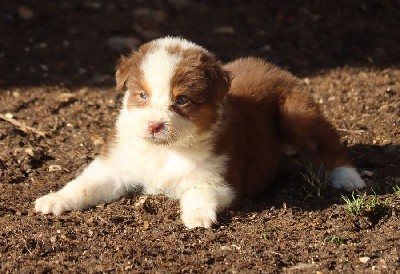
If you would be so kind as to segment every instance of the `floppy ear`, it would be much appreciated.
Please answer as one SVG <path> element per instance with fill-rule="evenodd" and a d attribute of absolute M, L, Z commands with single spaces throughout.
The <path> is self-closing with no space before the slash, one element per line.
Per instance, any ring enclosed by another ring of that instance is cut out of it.
<path fill-rule="evenodd" d="M 131 71 L 132 66 L 132 62 L 131 58 L 123 56 L 122 56 L 120 60 L 118 61 L 116 73 L 115 78 L 116 76 L 116 90 L 119 91 L 125 88 L 126 84 L 127 81 Z"/>
<path fill-rule="evenodd" d="M 210 88 L 214 90 L 214 93 L 217 99 L 218 100 L 222 100 L 229 90 L 231 83 L 231 78 L 230 73 L 223 68 L 221 63 L 211 54 L 207 53 L 208 54 L 201 54 L 200 60 L 209 79 Z"/>
<path fill-rule="evenodd" d="M 218 67 L 215 72 L 216 76 L 214 82 L 215 80 L 215 84 L 217 91 L 217 96 L 218 100 L 222 100 L 228 92 L 231 85 L 231 76 L 229 72 L 224 69 L 223 68 L 219 61 L 218 63 Z"/>

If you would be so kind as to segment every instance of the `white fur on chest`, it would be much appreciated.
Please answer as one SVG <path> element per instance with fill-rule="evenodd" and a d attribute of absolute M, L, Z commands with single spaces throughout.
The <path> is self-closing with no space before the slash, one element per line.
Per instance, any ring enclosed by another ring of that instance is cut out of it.
<path fill-rule="evenodd" d="M 177 198 L 186 190 L 196 184 L 196 181 L 200 182 L 209 181 L 211 184 L 216 177 L 222 177 L 226 169 L 227 156 L 222 155 L 218 156 L 213 153 L 212 146 L 212 142 L 207 140 L 184 147 L 178 147 L 151 144 L 135 136 L 130 130 L 131 125 L 127 124 L 129 120 L 124 118 L 123 111 L 117 124 L 119 133 L 118 132 L 116 144 L 113 148 L 111 154 L 106 160 L 108 164 L 118 171 L 125 184 L 131 188 L 142 187 L 144 192 L 150 194 L 164 194 L 168 196 Z"/>

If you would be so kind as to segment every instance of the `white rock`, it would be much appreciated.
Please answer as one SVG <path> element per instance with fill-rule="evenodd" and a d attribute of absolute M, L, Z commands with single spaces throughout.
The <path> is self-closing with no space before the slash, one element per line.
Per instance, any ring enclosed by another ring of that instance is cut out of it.
<path fill-rule="evenodd" d="M 134 207 L 142 207 L 146 201 L 148 197 L 149 196 L 144 195 L 140 197 L 139 197 L 138 201 L 134 204 Z"/>
<path fill-rule="evenodd" d="M 364 176 L 370 177 L 374 176 L 374 172 L 367 170 L 363 170 L 362 172 L 361 170 L 361 175 Z"/>
<path fill-rule="evenodd" d="M 15 116 L 11 113 L 6 113 L 5 116 L 6 118 L 11 119 Z"/>
<path fill-rule="evenodd" d="M 359 260 L 360 262 L 365 263 L 369 261 L 370 261 L 370 257 L 360 257 Z"/>
<path fill-rule="evenodd" d="M 50 165 L 48 168 L 48 170 L 49 172 L 60 171 L 62 170 L 62 167 L 59 165 Z"/>

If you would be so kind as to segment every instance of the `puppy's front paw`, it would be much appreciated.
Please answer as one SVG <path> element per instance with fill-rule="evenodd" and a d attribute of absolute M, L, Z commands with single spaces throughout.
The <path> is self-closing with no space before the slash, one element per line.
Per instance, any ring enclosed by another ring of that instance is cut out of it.
<path fill-rule="evenodd" d="M 59 215 L 62 213 L 71 209 L 68 199 L 57 193 L 51 193 L 37 199 L 35 202 L 35 210 L 36 212 L 40 212 L 44 214 L 48 214 L 51 213 L 55 215 Z"/>
<path fill-rule="evenodd" d="M 347 191 L 351 191 L 357 189 L 365 188 L 366 187 L 365 183 L 358 173 L 354 168 L 350 167 L 343 166 L 338 168 L 333 169 L 329 176 L 329 180 L 331 181 L 333 186 L 338 189 L 343 189 Z"/>
<path fill-rule="evenodd" d="M 214 210 L 206 209 L 196 209 L 187 212 L 183 212 L 181 217 L 183 222 L 187 228 L 191 229 L 197 227 L 199 227 L 210 228 L 212 224 L 216 222 L 217 218 L 217 214 Z"/>

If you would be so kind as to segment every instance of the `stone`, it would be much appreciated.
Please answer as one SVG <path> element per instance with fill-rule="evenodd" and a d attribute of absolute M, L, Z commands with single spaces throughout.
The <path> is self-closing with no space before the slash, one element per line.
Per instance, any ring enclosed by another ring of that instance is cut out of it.
<path fill-rule="evenodd" d="M 33 18 L 34 16 L 34 12 L 32 10 L 25 6 L 20 6 L 19 8 L 18 6 L 17 12 L 20 18 L 25 19 L 23 20 L 28 20 Z"/>
<path fill-rule="evenodd" d="M 360 256 L 359 261 L 363 263 L 368 263 L 366 262 L 370 261 L 370 257 L 361 257 Z"/>

